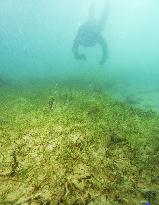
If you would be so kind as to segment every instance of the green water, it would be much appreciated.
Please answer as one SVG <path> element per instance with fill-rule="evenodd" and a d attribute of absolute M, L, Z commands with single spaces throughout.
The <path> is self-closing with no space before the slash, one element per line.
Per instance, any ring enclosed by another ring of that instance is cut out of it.
<path fill-rule="evenodd" d="M 159 50 L 159 28 L 158 24 L 159 14 L 159 2 L 155 0 L 107 1 L 109 8 L 109 13 L 105 28 L 102 34 L 108 45 L 109 58 L 104 65 L 99 65 L 101 50 L 98 45 L 90 48 L 80 47 L 80 51 L 87 56 L 87 61 L 80 61 L 74 58 L 72 51 L 73 42 L 78 30 L 79 26 L 87 20 L 90 6 L 93 2 L 97 19 L 102 12 L 105 4 L 104 0 L 83 0 L 79 1 L 67 0 L 0 0 L 0 6 L 0 204 L 5 205 L 39 205 L 75 204 L 106 205 L 146 205 L 149 201 L 150 205 L 159 205 L 159 102 L 159 72 L 158 68 L 159 64 L 158 56 Z"/>

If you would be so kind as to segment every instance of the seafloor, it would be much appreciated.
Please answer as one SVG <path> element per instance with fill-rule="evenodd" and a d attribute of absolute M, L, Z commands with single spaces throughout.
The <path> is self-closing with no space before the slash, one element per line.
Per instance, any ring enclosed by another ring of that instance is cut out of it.
<path fill-rule="evenodd" d="M 158 194 L 159 186 L 159 116 L 155 112 L 143 110 L 120 102 L 112 98 L 106 92 L 100 92 L 89 89 L 72 88 L 64 85 L 59 86 L 57 83 L 52 83 L 29 81 L 31 82 L 19 82 L 8 85 L 0 86 L 0 177 L 0 204 L 5 205 L 50 205 L 78 205 L 82 204 L 99 205 L 143 205 L 149 202 L 152 205 L 159 205 L 159 198 Z"/>

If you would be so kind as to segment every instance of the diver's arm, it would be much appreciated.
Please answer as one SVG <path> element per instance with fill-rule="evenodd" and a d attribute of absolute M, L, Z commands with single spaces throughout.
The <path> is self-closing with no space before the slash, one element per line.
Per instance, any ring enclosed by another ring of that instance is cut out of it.
<path fill-rule="evenodd" d="M 73 44 L 72 50 L 74 55 L 76 59 L 81 60 L 86 60 L 86 58 L 84 54 L 80 54 L 79 52 L 79 48 L 80 44 L 77 37 L 76 37 Z"/>
<path fill-rule="evenodd" d="M 107 44 L 106 43 L 103 37 L 101 36 L 98 37 L 98 42 L 102 49 L 102 57 L 100 61 L 100 64 L 103 65 L 108 58 Z"/>

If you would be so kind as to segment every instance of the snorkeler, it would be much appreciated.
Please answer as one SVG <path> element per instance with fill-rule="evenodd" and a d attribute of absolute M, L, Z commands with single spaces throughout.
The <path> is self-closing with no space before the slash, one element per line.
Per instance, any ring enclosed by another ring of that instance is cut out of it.
<path fill-rule="evenodd" d="M 74 55 L 77 60 L 86 60 L 86 56 L 85 55 L 80 53 L 79 51 L 79 47 L 81 46 L 88 47 L 92 47 L 98 44 L 101 47 L 102 51 L 102 56 L 100 62 L 101 65 L 105 63 L 108 58 L 107 44 L 101 33 L 104 29 L 105 25 L 108 15 L 108 7 L 105 7 L 104 11 L 100 19 L 99 20 L 95 19 L 94 14 L 94 7 L 92 6 L 91 5 L 88 21 L 81 25 L 76 36 L 74 41 L 72 50 Z"/>

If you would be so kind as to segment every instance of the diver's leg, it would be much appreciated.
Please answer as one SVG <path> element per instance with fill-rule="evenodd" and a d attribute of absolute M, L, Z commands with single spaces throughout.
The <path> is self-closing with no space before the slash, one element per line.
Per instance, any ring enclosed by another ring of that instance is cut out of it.
<path fill-rule="evenodd" d="M 88 20 L 90 22 L 95 20 L 95 10 L 94 3 L 92 2 L 89 9 Z"/>
<path fill-rule="evenodd" d="M 108 20 L 109 12 L 109 5 L 107 4 L 106 3 L 102 14 L 100 19 L 98 23 L 98 27 L 100 33 L 101 32 L 103 31 L 106 24 L 107 18 Z"/>

